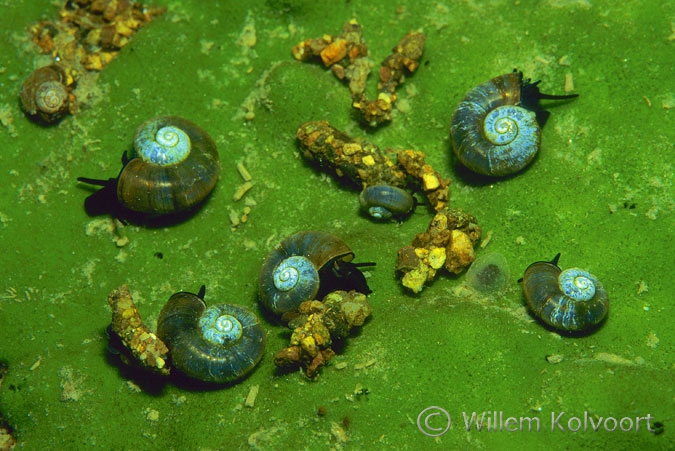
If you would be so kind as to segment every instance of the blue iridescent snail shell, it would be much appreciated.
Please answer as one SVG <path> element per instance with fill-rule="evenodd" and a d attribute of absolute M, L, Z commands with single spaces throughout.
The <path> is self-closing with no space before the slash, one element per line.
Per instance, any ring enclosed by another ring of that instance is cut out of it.
<path fill-rule="evenodd" d="M 366 187 L 362 190 L 359 196 L 360 209 L 376 220 L 384 220 L 392 218 L 402 218 L 412 213 L 415 207 L 415 201 L 412 195 L 400 188 L 388 185 L 375 185 Z"/>
<path fill-rule="evenodd" d="M 188 120 L 174 116 L 164 116 L 151 119 L 141 124 L 135 132 L 133 150 L 130 157 L 123 156 L 123 168 L 116 179 L 102 180 L 78 178 L 79 181 L 99 185 L 114 191 L 116 200 L 122 207 L 130 211 L 155 216 L 166 215 L 190 211 L 203 202 L 216 185 L 220 168 L 219 156 L 214 142 L 205 130 Z M 95 193 L 87 200 L 90 205 L 85 204 L 88 211 L 105 212 L 106 208 L 92 205 L 102 198 Z"/>
<path fill-rule="evenodd" d="M 266 335 L 257 317 L 249 310 L 241 306 L 230 304 L 217 304 L 207 307 L 202 298 L 203 292 L 196 294 L 185 292 L 178 292 L 171 297 L 160 313 L 157 326 L 157 335 L 169 348 L 172 366 L 191 378 L 210 383 L 222 384 L 238 380 L 249 374 L 262 358 L 266 342 Z"/>
<path fill-rule="evenodd" d="M 460 102 L 451 119 L 451 134 L 453 150 L 460 162 L 469 169 L 480 174 L 492 176 L 502 176 L 515 173 L 526 167 L 534 158 L 540 148 L 541 131 L 550 113 L 539 105 L 539 99 L 569 99 L 578 95 L 550 95 L 541 93 L 538 87 L 539 81 L 532 83 L 528 80 L 523 80 L 523 72 L 514 72 L 496 77 L 472 89 Z"/>
<path fill-rule="evenodd" d="M 260 273 L 258 295 L 260 303 L 271 312 L 278 314 L 295 311 L 302 302 L 315 299 L 321 288 L 321 282 L 320 271 L 326 266 L 333 262 L 350 262 L 354 255 L 350 248 L 340 239 L 326 232 L 318 231 L 304 231 L 292 235 L 286 238 L 271 251 L 264 260 Z"/>
<path fill-rule="evenodd" d="M 544 322 L 557 330 L 574 332 L 590 330 L 604 319 L 608 311 L 609 305 L 608 294 L 603 285 L 595 276 L 579 268 L 572 268 L 563 270 L 557 265 L 560 253 L 550 262 L 535 262 L 526 269 L 522 282 L 523 289 L 527 303 L 534 314 Z"/>

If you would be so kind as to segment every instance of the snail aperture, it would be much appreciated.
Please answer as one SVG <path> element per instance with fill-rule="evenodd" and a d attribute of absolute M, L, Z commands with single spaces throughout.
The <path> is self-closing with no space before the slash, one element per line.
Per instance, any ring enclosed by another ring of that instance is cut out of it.
<path fill-rule="evenodd" d="M 520 171 L 532 161 L 539 150 L 541 138 L 540 130 L 544 125 L 550 113 L 539 105 L 540 99 L 570 99 L 578 95 L 552 95 L 541 93 L 538 87 L 539 81 L 532 83 L 528 80 L 523 80 L 523 72 L 514 72 L 496 77 L 472 89 L 460 102 L 451 119 L 451 134 L 453 150 L 461 163 L 474 172 L 492 176 L 504 176 Z"/>
<path fill-rule="evenodd" d="M 125 216 L 128 211 L 150 216 L 169 215 L 192 211 L 206 199 L 217 183 L 220 167 L 219 156 L 214 142 L 207 132 L 192 122 L 176 116 L 164 116 L 148 120 L 139 126 L 135 133 L 133 151 L 130 159 L 123 155 L 123 168 L 116 179 L 102 180 L 79 177 L 79 181 L 105 187 L 87 199 L 84 206 L 90 214 L 112 213 L 118 216 Z"/>
<path fill-rule="evenodd" d="M 248 375 L 262 358 L 266 342 L 266 335 L 257 317 L 249 310 L 242 306 L 231 304 L 216 304 L 207 307 L 203 300 L 204 290 L 198 294 L 179 292 L 171 297 L 160 313 L 157 328 L 157 336 L 166 344 L 169 349 L 173 367 L 190 377 L 204 382 L 221 384 L 235 381 Z"/>
<path fill-rule="evenodd" d="M 563 271 L 558 265 L 560 253 L 550 262 L 535 262 L 526 269 L 522 282 L 523 289 L 527 303 L 535 315 L 547 324 L 559 330 L 566 331 L 586 331 L 591 329 L 602 321 L 608 312 L 609 304 L 608 294 L 603 285 L 595 276 L 580 268 L 570 268 Z"/>

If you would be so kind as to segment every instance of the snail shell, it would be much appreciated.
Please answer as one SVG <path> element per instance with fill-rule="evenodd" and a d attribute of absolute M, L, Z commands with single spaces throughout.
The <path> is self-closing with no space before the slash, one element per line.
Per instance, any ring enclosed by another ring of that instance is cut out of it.
<path fill-rule="evenodd" d="M 303 301 L 317 299 L 322 283 L 322 274 L 324 267 L 331 269 L 334 263 L 338 265 L 344 262 L 350 262 L 354 255 L 350 248 L 340 239 L 326 232 L 316 231 L 304 231 L 289 236 L 273 249 L 264 260 L 259 279 L 259 301 L 268 309 L 277 314 L 294 311 Z"/>
<path fill-rule="evenodd" d="M 559 330 L 566 331 L 585 331 L 600 323 L 606 316 L 609 306 L 608 294 L 600 281 L 594 276 L 579 268 L 572 268 L 563 270 L 557 265 L 560 253 L 550 262 L 535 262 L 526 269 L 522 282 L 523 289 L 527 303 L 536 316 L 549 325 Z"/>
<path fill-rule="evenodd" d="M 227 383 L 240 379 L 250 373 L 262 358 L 266 342 L 266 335 L 257 317 L 249 310 L 241 306 L 230 304 L 218 304 L 207 307 L 202 298 L 203 290 L 198 294 L 181 292 L 174 294 L 163 308 L 158 318 L 157 335 L 169 348 L 173 367 L 192 378 L 211 383 Z"/>
<path fill-rule="evenodd" d="M 539 81 L 532 83 L 528 80 L 524 81 L 522 72 L 514 72 L 496 77 L 472 89 L 460 102 L 451 119 L 451 133 L 453 149 L 460 162 L 474 172 L 492 176 L 502 176 L 518 172 L 531 162 L 539 150 L 541 138 L 541 130 L 550 113 L 539 106 L 539 99 L 569 99 L 578 95 L 550 95 L 541 93 L 538 87 Z"/>
<path fill-rule="evenodd" d="M 384 220 L 392 218 L 403 218 L 413 212 L 416 205 L 415 198 L 406 191 L 400 188 L 388 185 L 375 185 L 364 188 L 359 195 L 359 202 L 362 210 L 373 218 L 380 220 Z"/>
<path fill-rule="evenodd" d="M 71 103 L 71 91 L 67 83 L 67 75 L 63 67 L 57 63 L 37 69 L 27 77 L 22 86 L 20 96 L 23 108 L 27 115 L 33 119 L 48 124 L 52 124 L 57 122 L 70 112 L 73 107 Z"/>
<path fill-rule="evenodd" d="M 124 209 L 152 216 L 157 216 L 190 211 L 203 202 L 216 185 L 220 168 L 219 156 L 214 142 L 207 132 L 192 122 L 176 116 L 164 116 L 148 120 L 139 126 L 135 133 L 133 151 L 130 159 L 123 158 L 124 167 L 116 179 L 102 180 L 78 178 L 79 181 L 103 186 L 114 193 L 114 198 Z M 87 210 L 98 214 L 115 209 L 106 205 L 105 196 L 96 193 L 88 199 Z"/>

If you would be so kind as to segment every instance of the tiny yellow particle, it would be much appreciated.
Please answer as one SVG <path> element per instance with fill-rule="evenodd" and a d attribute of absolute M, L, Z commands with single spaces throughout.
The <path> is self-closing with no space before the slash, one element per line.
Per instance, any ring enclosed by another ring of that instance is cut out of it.
<path fill-rule="evenodd" d="M 345 143 L 343 147 L 343 153 L 346 155 L 352 155 L 356 153 L 361 151 L 362 148 L 360 144 L 356 143 Z"/>
<path fill-rule="evenodd" d="M 430 252 L 428 256 L 428 261 L 430 266 L 434 269 L 439 269 L 445 264 L 446 256 L 445 248 L 435 247 Z"/>
<path fill-rule="evenodd" d="M 374 166 L 375 164 L 374 158 L 370 155 L 366 155 L 368 156 L 363 157 L 362 162 L 367 166 Z"/>
<path fill-rule="evenodd" d="M 424 189 L 428 191 L 436 189 L 440 186 L 440 183 L 437 177 L 433 174 L 425 173 L 422 177 L 423 181 Z"/>
<path fill-rule="evenodd" d="M 251 181 L 247 181 L 238 187 L 233 196 L 233 201 L 237 202 L 237 201 L 241 200 L 248 191 L 253 187 L 253 183 Z"/>

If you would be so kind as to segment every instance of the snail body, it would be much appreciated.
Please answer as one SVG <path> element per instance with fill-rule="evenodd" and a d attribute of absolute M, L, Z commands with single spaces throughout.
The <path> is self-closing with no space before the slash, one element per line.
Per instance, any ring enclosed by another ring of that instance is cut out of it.
<path fill-rule="evenodd" d="M 502 176 L 515 173 L 526 167 L 535 157 L 540 147 L 541 139 L 541 130 L 550 114 L 539 105 L 539 99 L 569 99 L 578 95 L 552 95 L 540 93 L 538 86 L 540 81 L 532 83 L 528 80 L 523 80 L 523 72 L 516 71 L 494 78 L 472 89 L 460 102 L 451 119 L 451 134 L 453 150 L 460 162 L 469 169 L 480 174 L 492 176 Z"/>
<path fill-rule="evenodd" d="M 135 132 L 133 150 L 130 158 L 123 154 L 123 167 L 117 178 L 105 180 L 78 178 L 82 182 L 103 186 L 104 188 L 90 197 L 85 205 L 88 212 L 98 214 L 115 209 L 108 204 L 116 204 L 129 211 L 154 216 L 168 215 L 192 210 L 203 202 L 216 185 L 220 168 L 219 158 L 215 143 L 205 130 L 190 121 L 176 116 L 164 116 L 151 119 L 141 124 Z M 114 202 L 108 201 L 111 195 Z"/>
<path fill-rule="evenodd" d="M 20 96 L 23 110 L 31 119 L 46 124 L 55 124 L 74 110 L 74 96 L 71 100 L 72 95 L 65 69 L 60 64 L 51 64 L 37 69 L 28 76 L 22 85 Z"/>
<path fill-rule="evenodd" d="M 559 330 L 572 332 L 589 330 L 601 322 L 606 316 L 609 306 L 608 294 L 603 285 L 595 276 L 579 268 L 570 268 L 563 271 L 558 265 L 560 253 L 550 262 L 535 262 L 526 269 L 522 282 L 523 289 L 527 303 L 535 315 L 547 324 Z"/>
<path fill-rule="evenodd" d="M 268 254 L 263 263 L 260 274 L 258 295 L 260 303 L 271 312 L 279 314 L 295 311 L 302 302 L 321 298 L 325 294 L 338 286 L 346 290 L 355 289 L 366 294 L 370 292 L 361 272 L 350 263 L 355 255 L 343 241 L 329 233 L 320 231 L 302 231 L 287 237 Z"/>
<path fill-rule="evenodd" d="M 249 374 L 262 358 L 266 342 L 266 335 L 258 319 L 249 309 L 233 304 L 216 304 L 207 307 L 203 299 L 203 287 L 199 294 L 181 292 L 174 294 L 160 312 L 157 327 L 157 336 L 166 344 L 169 349 L 173 367 L 190 377 L 205 382 L 219 384 L 233 382 Z"/>
<path fill-rule="evenodd" d="M 359 196 L 360 209 L 373 218 L 379 220 L 386 220 L 392 218 L 403 218 L 412 213 L 416 205 L 415 198 L 406 191 L 400 188 L 388 185 L 375 185 L 366 187 L 362 190 Z"/>

